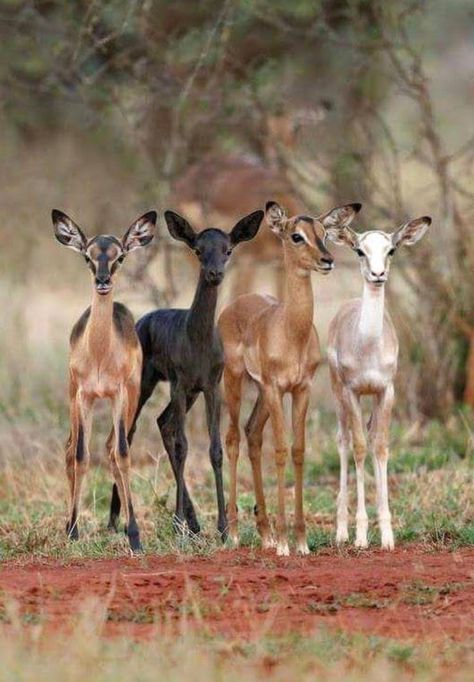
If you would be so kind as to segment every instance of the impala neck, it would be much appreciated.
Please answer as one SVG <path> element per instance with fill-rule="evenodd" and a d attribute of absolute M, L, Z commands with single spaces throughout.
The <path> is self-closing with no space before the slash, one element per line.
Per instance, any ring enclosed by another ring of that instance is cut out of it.
<path fill-rule="evenodd" d="M 295 340 L 299 339 L 304 342 L 309 336 L 313 323 L 314 299 L 311 281 L 311 271 L 295 268 L 294 264 L 290 262 L 288 255 L 285 250 L 285 291 L 283 303 L 286 327 L 288 336 Z"/>
<path fill-rule="evenodd" d="M 362 303 L 358 327 L 359 334 L 361 339 L 378 341 L 382 336 L 383 331 L 384 311 L 385 285 L 376 287 L 364 280 L 364 285 L 362 299 Z"/>
<path fill-rule="evenodd" d="M 113 316 L 113 296 L 112 291 L 105 295 L 99 295 L 94 287 L 91 308 L 91 312 L 88 323 L 87 329 L 89 350 L 96 355 L 103 355 L 110 347 L 112 334 Z"/>
<path fill-rule="evenodd" d="M 215 314 L 217 302 L 218 290 L 218 286 L 212 285 L 208 283 L 202 270 L 201 271 L 193 302 L 189 311 L 188 320 L 188 333 L 191 338 L 206 343 L 212 338 L 214 331 Z"/>

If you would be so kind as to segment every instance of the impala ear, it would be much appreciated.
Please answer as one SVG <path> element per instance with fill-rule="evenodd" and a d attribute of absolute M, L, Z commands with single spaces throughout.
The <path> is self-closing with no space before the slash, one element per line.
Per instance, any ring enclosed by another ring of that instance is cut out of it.
<path fill-rule="evenodd" d="M 281 206 L 276 201 L 268 201 L 265 206 L 265 221 L 270 228 L 277 236 L 281 237 L 283 236 L 287 220 L 285 212 Z"/>
<path fill-rule="evenodd" d="M 326 239 L 327 239 L 337 245 L 342 246 L 348 246 L 351 248 L 355 248 L 357 243 L 358 235 L 356 232 L 349 227 L 346 227 L 330 227 L 326 229 Z"/>
<path fill-rule="evenodd" d="M 340 228 L 349 226 L 358 212 L 362 209 L 362 203 L 353 203 L 331 209 L 330 211 L 318 217 L 317 220 L 322 223 L 325 228 L 336 227 Z"/>
<path fill-rule="evenodd" d="M 261 210 L 257 210 L 239 220 L 230 233 L 231 244 L 235 245 L 243 241 L 247 241 L 253 239 L 256 235 L 259 229 L 265 213 Z"/>
<path fill-rule="evenodd" d="M 406 245 L 412 245 L 419 241 L 425 234 L 431 224 L 432 220 L 430 216 L 424 216 L 410 221 L 404 224 L 395 231 L 392 235 L 392 242 L 394 247 L 397 247 L 403 244 Z"/>
<path fill-rule="evenodd" d="M 80 253 L 84 253 L 87 243 L 87 238 L 78 226 L 74 222 L 71 218 L 61 211 L 53 208 L 52 213 L 52 220 L 54 227 L 55 238 L 62 244 Z"/>
<path fill-rule="evenodd" d="M 173 238 L 184 242 L 191 248 L 195 248 L 196 237 L 196 233 L 188 221 L 178 214 L 168 209 L 164 214 L 168 229 Z"/>
<path fill-rule="evenodd" d="M 123 247 L 125 254 L 137 248 L 143 247 L 152 241 L 154 237 L 157 217 L 157 213 L 154 211 L 150 211 L 139 217 L 130 227 L 125 234 L 122 240 Z"/>

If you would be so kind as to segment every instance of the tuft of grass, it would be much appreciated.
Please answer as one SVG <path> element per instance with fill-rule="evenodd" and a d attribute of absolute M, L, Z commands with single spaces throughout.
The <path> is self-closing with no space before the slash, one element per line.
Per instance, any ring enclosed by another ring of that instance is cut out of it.
<path fill-rule="evenodd" d="M 255 630 L 247 640 L 213 637 L 188 630 L 184 613 L 179 636 L 172 634 L 147 611 L 139 614 L 113 614 L 101 603 L 90 602 L 84 606 L 82 614 L 72 626 L 72 632 L 51 637 L 47 622 L 33 618 L 25 629 L 25 618 L 11 604 L 9 624 L 0 625 L 0 680 L 51 682 L 58 680 L 89 680 L 93 682 L 152 682 L 157 676 L 170 682 L 191 678 L 196 682 L 219 682 L 224 679 L 233 682 L 272 680 L 276 682 L 297 678 L 301 682 L 319 679 L 375 682 L 382 679 L 388 682 L 399 682 L 448 678 L 454 681 L 469 679 L 473 661 L 472 652 L 467 645 L 444 642 L 420 644 L 330 630 L 323 628 L 308 636 L 291 635 L 276 637 Z M 121 628 L 118 632 L 125 633 L 128 623 L 147 626 L 147 641 L 141 641 L 119 634 L 110 639 L 102 637 L 105 627 Z"/>

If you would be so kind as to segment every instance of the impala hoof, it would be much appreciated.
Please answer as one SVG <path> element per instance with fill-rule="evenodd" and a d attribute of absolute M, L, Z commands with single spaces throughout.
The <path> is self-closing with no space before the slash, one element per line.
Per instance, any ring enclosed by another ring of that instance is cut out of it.
<path fill-rule="evenodd" d="M 69 540 L 74 541 L 78 541 L 79 539 L 79 533 L 76 523 L 70 530 L 69 527 L 69 522 L 66 527 L 66 529 L 67 535 Z"/>
<path fill-rule="evenodd" d="M 310 554 L 310 551 L 308 546 L 306 542 L 302 542 L 304 543 L 299 543 L 296 550 L 297 554 L 305 556 Z"/>
<path fill-rule="evenodd" d="M 289 556 L 290 554 L 288 543 L 278 543 L 277 548 L 277 556 Z"/>
<path fill-rule="evenodd" d="M 346 543 L 349 539 L 348 531 L 347 528 L 343 528 L 345 529 L 338 529 L 336 535 L 336 543 L 339 545 Z"/>

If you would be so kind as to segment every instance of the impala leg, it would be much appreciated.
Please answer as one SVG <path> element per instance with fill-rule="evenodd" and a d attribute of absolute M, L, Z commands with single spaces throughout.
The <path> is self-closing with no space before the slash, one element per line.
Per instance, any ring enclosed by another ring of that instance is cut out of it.
<path fill-rule="evenodd" d="M 261 459 L 262 453 L 263 430 L 268 419 L 269 413 L 262 395 L 259 391 L 259 395 L 245 428 L 248 445 L 248 454 L 251 462 L 255 494 L 256 498 L 256 507 L 255 509 L 257 528 L 261 538 L 263 549 L 268 549 L 276 545 L 272 537 L 266 507 L 263 484 Z"/>
<path fill-rule="evenodd" d="M 222 465 L 223 455 L 220 434 L 220 398 L 217 384 L 205 392 L 206 410 L 208 429 L 210 440 L 210 448 L 209 452 L 215 478 L 218 509 L 218 522 L 217 526 L 223 542 L 227 539 L 228 528 L 223 487 L 222 470 Z"/>
<path fill-rule="evenodd" d="M 377 508 L 378 520 L 381 537 L 381 545 L 383 549 L 388 549 L 392 550 L 394 547 L 394 539 L 391 521 L 391 515 L 389 507 L 388 496 L 387 468 L 389 456 L 388 442 L 389 438 L 389 428 L 391 420 L 391 415 L 394 399 L 394 391 L 393 384 L 389 384 L 381 396 L 378 396 L 375 408 L 375 429 L 373 435 L 374 468 L 376 472 L 375 476 L 377 488 Z"/>
<path fill-rule="evenodd" d="M 165 448 L 168 454 L 176 480 L 177 488 L 175 518 L 175 527 L 178 532 L 183 532 L 185 517 L 185 492 L 184 471 L 187 454 L 187 441 L 184 429 L 187 399 L 184 389 L 176 383 L 171 385 L 171 399 L 169 405 L 157 420 Z"/>
<path fill-rule="evenodd" d="M 177 482 L 178 473 L 177 464 L 175 456 L 175 436 L 173 422 L 173 406 L 171 402 L 158 418 L 157 422 L 172 468 L 173 473 Z M 193 504 L 185 483 L 183 491 L 184 497 L 184 510 L 187 523 L 189 528 L 194 535 L 200 533 L 200 527 Z M 197 397 L 197 393 L 187 397 L 186 409 L 187 411 L 192 407 Z"/>
<path fill-rule="evenodd" d="M 127 523 L 125 527 L 131 550 L 135 553 L 142 551 L 139 530 L 134 511 L 130 485 L 130 452 L 127 436 L 130 418 L 129 404 L 136 406 L 138 398 L 138 390 L 136 386 L 130 385 L 120 389 L 113 401 L 113 419 L 114 433 L 113 446 L 110 450 L 110 454 L 115 480 Z"/>
<path fill-rule="evenodd" d="M 131 446 L 137 423 L 141 410 L 152 394 L 158 381 L 158 377 L 153 367 L 149 364 L 145 363 L 143 367 L 140 385 L 142 389 L 138 388 L 139 394 L 138 405 L 136 399 L 129 401 L 129 406 L 127 422 L 128 438 L 129 446 Z M 108 529 L 117 531 L 119 522 L 121 507 L 121 500 L 118 489 L 117 484 L 113 483 Z M 110 453 L 110 448 L 113 441 L 114 433 L 114 428 L 112 431 L 107 442 L 107 449 Z"/>
<path fill-rule="evenodd" d="M 343 394 L 344 408 L 347 412 L 352 436 L 353 452 L 356 467 L 357 489 L 356 535 L 355 547 L 366 548 L 368 545 L 367 535 L 368 525 L 368 518 L 365 503 L 365 484 L 364 477 L 367 448 L 363 425 L 362 416 L 359 398 L 352 390 L 344 387 Z"/>
<path fill-rule="evenodd" d="M 278 499 L 277 528 L 277 555 L 282 556 L 289 556 L 289 551 L 286 520 L 285 503 L 285 468 L 287 456 L 287 446 L 285 436 L 285 430 L 282 397 L 279 391 L 276 387 L 265 388 L 265 399 L 269 414 L 273 432 L 275 452 L 275 459 L 277 471 Z"/>
<path fill-rule="evenodd" d="M 89 445 L 91 426 L 93 401 L 83 395 L 81 391 L 77 391 L 71 402 L 71 433 L 68 441 L 66 455 L 66 463 L 67 473 L 70 485 L 70 508 L 69 519 L 66 526 L 66 531 L 70 540 L 77 540 L 79 536 L 77 525 L 82 485 L 90 463 Z"/>
<path fill-rule="evenodd" d="M 309 549 L 307 544 L 303 502 L 304 454 L 305 456 L 305 440 L 306 418 L 309 402 L 309 386 L 304 386 L 293 392 L 292 415 L 294 441 L 292 447 L 292 457 L 295 474 L 295 531 L 297 547 L 297 552 L 304 555 L 309 553 Z"/>
<path fill-rule="evenodd" d="M 240 435 L 239 421 L 241 401 L 242 379 L 242 375 L 233 373 L 226 365 L 223 373 L 225 397 L 230 419 L 226 437 L 226 450 L 229 461 L 230 480 L 229 485 L 229 498 L 227 511 L 229 531 L 230 538 L 235 546 L 239 545 L 238 528 L 237 487 L 237 468 L 239 455 Z"/>
<path fill-rule="evenodd" d="M 337 410 L 338 420 L 337 444 L 340 461 L 340 488 L 337 501 L 337 523 L 336 542 L 339 544 L 348 541 L 348 492 L 347 488 L 348 476 L 348 464 L 351 442 L 351 437 L 349 428 L 347 415 L 342 405 L 338 404 Z"/>

